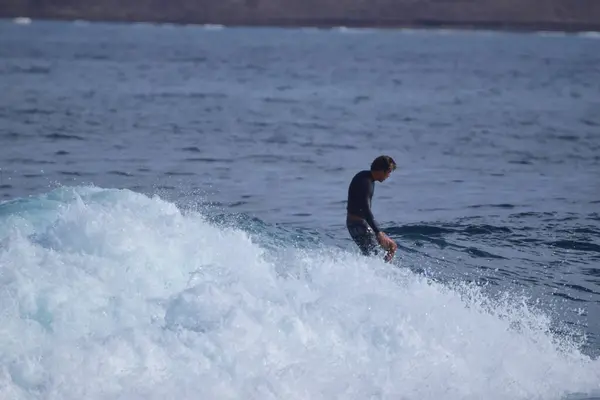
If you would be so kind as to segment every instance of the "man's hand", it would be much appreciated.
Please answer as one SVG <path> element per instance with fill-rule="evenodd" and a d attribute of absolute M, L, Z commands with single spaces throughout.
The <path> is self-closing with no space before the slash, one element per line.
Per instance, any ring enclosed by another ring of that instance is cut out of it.
<path fill-rule="evenodd" d="M 391 239 L 383 232 L 379 232 L 377 235 L 377 239 L 380 245 L 386 250 L 387 250 L 387 253 L 385 257 L 385 261 L 390 261 L 394 255 L 397 249 L 397 245 L 395 241 Z"/>

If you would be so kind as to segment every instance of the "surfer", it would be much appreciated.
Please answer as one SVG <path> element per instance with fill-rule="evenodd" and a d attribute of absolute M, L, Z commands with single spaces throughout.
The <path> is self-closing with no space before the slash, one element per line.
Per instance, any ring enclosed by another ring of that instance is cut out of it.
<path fill-rule="evenodd" d="M 380 229 L 374 218 L 371 208 L 372 197 L 374 192 L 375 181 L 382 182 L 387 179 L 396 168 L 396 163 L 390 156 L 382 155 L 374 159 L 369 170 L 364 170 L 359 172 L 353 177 L 348 190 L 347 213 L 346 225 L 350 235 L 361 251 L 363 255 L 372 255 L 377 253 L 376 249 L 378 244 L 386 250 L 386 254 L 384 259 L 387 263 L 392 259 L 397 249 L 397 244 L 382 231 Z"/>

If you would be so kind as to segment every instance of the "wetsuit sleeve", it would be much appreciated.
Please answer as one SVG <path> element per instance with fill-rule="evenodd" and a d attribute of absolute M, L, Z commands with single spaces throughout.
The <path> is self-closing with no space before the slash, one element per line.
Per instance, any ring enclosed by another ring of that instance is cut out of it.
<path fill-rule="evenodd" d="M 370 200 L 372 196 L 372 190 L 373 186 L 370 182 L 366 180 L 362 182 L 361 195 L 362 193 L 361 204 L 361 209 L 364 210 L 364 215 L 366 220 L 368 224 L 373 230 L 377 235 L 380 231 L 380 228 L 374 218 L 372 211 L 371 212 Z"/>

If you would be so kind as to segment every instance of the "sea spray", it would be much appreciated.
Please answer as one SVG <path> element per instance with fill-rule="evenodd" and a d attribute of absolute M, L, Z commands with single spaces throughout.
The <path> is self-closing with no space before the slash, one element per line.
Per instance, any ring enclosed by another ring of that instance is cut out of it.
<path fill-rule="evenodd" d="M 575 344 L 551 334 L 548 316 L 506 296 L 504 301 L 490 300 L 474 288 L 445 286 L 403 269 L 325 246 L 296 248 L 292 240 L 274 257 L 259 229 L 251 235 L 239 227 L 212 223 L 202 213 L 180 211 L 173 203 L 125 190 L 80 187 L 59 189 L 38 197 L 1 204 L 0 287 L 0 399 L 156 399 L 171 398 L 270 399 L 391 398 L 422 399 L 557 399 L 569 393 L 599 390 L 600 362 L 583 355 Z"/>

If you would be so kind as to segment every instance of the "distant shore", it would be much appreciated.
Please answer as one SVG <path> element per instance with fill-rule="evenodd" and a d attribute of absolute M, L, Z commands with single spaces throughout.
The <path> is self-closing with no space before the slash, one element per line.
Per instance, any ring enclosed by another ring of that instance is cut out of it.
<path fill-rule="evenodd" d="M 227 27 L 263 27 L 286 28 L 306 28 L 329 29 L 339 28 L 372 29 L 430 29 L 481 30 L 519 32 L 538 32 L 542 31 L 571 33 L 600 32 L 600 24 L 558 23 L 538 23 L 534 22 L 520 23 L 499 22 L 493 21 L 487 22 L 420 20 L 409 22 L 355 20 L 339 19 L 290 20 L 238 21 L 210 21 L 188 20 L 169 20 L 157 19 L 151 20 L 131 18 L 86 18 L 82 15 L 78 18 L 45 17 L 11 16 L 0 16 L 1 19 L 24 19 L 52 21 L 56 22 L 83 21 L 97 23 L 140 23 L 186 25 L 211 25 Z"/>
<path fill-rule="evenodd" d="M 42 0 L 7 0 L 7 4 L 0 7 L 0 18 L 28 18 L 32 20 L 48 20 L 104 22 L 133 22 L 211 25 L 220 25 L 230 27 L 311 27 L 324 29 L 337 27 L 360 28 L 386 28 L 391 29 L 414 28 L 492 30 L 525 32 L 529 31 L 600 32 L 600 0 L 578 0 L 577 4 L 569 0 L 421 0 L 417 2 L 409 0 L 374 0 L 366 4 L 363 0 L 322 0 L 317 4 L 308 0 L 209 0 L 173 0 L 160 4 L 150 0 L 104 0 L 101 4 L 91 0 L 68 1 Z"/>

